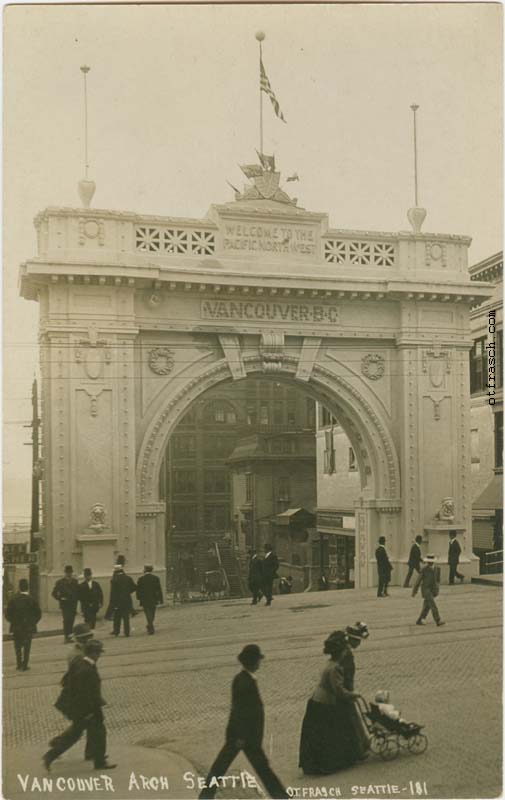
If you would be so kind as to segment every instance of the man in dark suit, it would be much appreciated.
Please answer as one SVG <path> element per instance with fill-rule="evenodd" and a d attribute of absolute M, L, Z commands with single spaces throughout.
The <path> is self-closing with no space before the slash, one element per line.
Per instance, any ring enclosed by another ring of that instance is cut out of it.
<path fill-rule="evenodd" d="M 89 625 L 91 629 L 94 629 L 96 624 L 96 617 L 99 610 L 103 604 L 103 593 L 100 584 L 92 579 L 92 570 L 86 567 L 83 572 L 84 578 L 83 582 L 79 584 L 79 598 L 81 607 L 81 611 L 84 617 L 85 622 Z"/>
<path fill-rule="evenodd" d="M 248 574 L 248 586 L 252 595 L 252 604 L 257 604 L 262 595 L 263 576 L 262 565 L 262 561 L 258 556 L 255 549 L 250 551 L 250 556 Z"/>
<path fill-rule="evenodd" d="M 51 763 L 77 742 L 86 729 L 89 745 L 89 755 L 94 760 L 94 769 L 112 769 L 117 765 L 107 763 L 106 754 L 106 732 L 102 708 L 105 703 L 101 694 L 101 683 L 96 664 L 103 650 L 102 642 L 92 639 L 84 644 L 84 656 L 74 659 L 65 678 L 68 696 L 66 713 L 73 723 L 63 733 L 50 741 L 50 748 L 43 757 L 43 764 L 49 772 Z"/>
<path fill-rule="evenodd" d="M 421 626 L 430 611 L 430 609 L 438 627 L 445 624 L 441 619 L 435 600 L 439 590 L 438 577 L 434 567 L 435 556 L 431 555 L 427 555 L 425 559 L 426 564 L 421 571 L 412 592 L 414 598 L 420 586 L 423 599 L 423 604 L 421 612 L 416 624 Z"/>
<path fill-rule="evenodd" d="M 262 743 L 264 728 L 264 712 L 254 673 L 258 670 L 263 657 L 258 646 L 253 643 L 244 647 L 238 658 L 244 669 L 234 679 L 232 685 L 232 706 L 227 726 L 225 743 L 212 766 L 205 782 L 206 786 L 199 795 L 200 800 L 214 798 L 218 785 L 217 778 L 224 776 L 229 767 L 237 755 L 242 750 L 257 773 L 270 797 L 276 799 L 290 797 L 273 771 L 263 750 Z"/>
<path fill-rule="evenodd" d="M 404 584 L 404 588 L 409 588 L 410 580 L 413 574 L 414 570 L 418 573 L 420 572 L 422 559 L 421 554 L 422 535 L 417 535 L 411 547 L 408 562 L 408 570 Z"/>
<path fill-rule="evenodd" d="M 448 552 L 449 574 L 449 584 L 453 585 L 455 577 L 459 579 L 461 583 L 464 581 L 464 574 L 460 573 L 457 568 L 458 566 L 461 553 L 461 547 L 457 539 L 457 531 L 449 531 L 449 547 Z"/>
<path fill-rule="evenodd" d="M 265 555 L 262 562 L 263 592 L 265 596 L 267 606 L 271 606 L 272 600 L 273 580 L 278 577 L 277 572 L 279 565 L 279 561 L 270 544 L 266 543 L 264 547 L 265 551 Z"/>
<path fill-rule="evenodd" d="M 138 579 L 136 593 L 140 604 L 143 608 L 146 619 L 148 634 L 153 635 L 155 631 L 154 624 L 156 605 L 163 603 L 163 597 L 160 580 L 157 576 L 153 574 L 153 566 L 149 565 L 144 565 L 144 574 Z"/>
<path fill-rule="evenodd" d="M 127 638 L 130 634 L 130 617 L 132 609 L 132 600 L 131 595 L 136 589 L 136 585 L 132 578 L 125 573 L 121 565 L 116 564 L 114 568 L 114 573 L 111 582 L 110 608 L 113 613 L 113 635 L 118 636 L 121 628 L 121 622 L 123 620 L 124 634 Z"/>
<path fill-rule="evenodd" d="M 5 616 L 10 625 L 10 629 L 13 635 L 17 664 L 17 670 L 24 671 L 29 669 L 28 665 L 32 639 L 42 615 L 39 604 L 28 592 L 29 585 L 27 579 L 20 579 L 19 584 L 19 591 L 10 599 L 5 612 Z"/>
<path fill-rule="evenodd" d="M 386 538 L 381 535 L 375 554 L 378 572 L 378 586 L 377 597 L 383 597 L 388 596 L 387 589 L 390 581 L 392 568 L 385 546 L 386 542 Z"/>
<path fill-rule="evenodd" d="M 68 565 L 64 569 L 64 576 L 56 582 L 52 592 L 52 597 L 58 601 L 62 612 L 63 622 L 64 641 L 67 643 L 72 641 L 71 637 L 76 614 L 79 592 L 79 587 L 77 579 L 73 575 L 73 570 L 72 566 Z"/>

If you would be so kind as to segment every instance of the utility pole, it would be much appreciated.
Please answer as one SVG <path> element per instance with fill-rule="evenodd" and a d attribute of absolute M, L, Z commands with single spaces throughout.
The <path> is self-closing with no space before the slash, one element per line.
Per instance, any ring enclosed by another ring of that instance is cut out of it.
<path fill-rule="evenodd" d="M 40 529 L 40 478 L 39 431 L 41 423 L 38 411 L 38 390 L 36 377 L 34 378 L 32 386 L 32 422 L 24 427 L 28 427 L 32 428 L 32 441 L 24 444 L 32 447 L 32 487 L 31 510 L 30 541 L 30 552 L 35 553 L 38 549 L 39 545 L 38 536 Z M 30 587 L 33 595 L 37 597 L 39 592 L 38 577 L 38 563 L 30 564 Z"/>

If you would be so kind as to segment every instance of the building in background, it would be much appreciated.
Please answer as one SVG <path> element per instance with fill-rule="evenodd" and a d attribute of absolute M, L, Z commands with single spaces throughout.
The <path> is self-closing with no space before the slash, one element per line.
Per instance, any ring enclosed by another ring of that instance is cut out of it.
<path fill-rule="evenodd" d="M 319 574 L 319 580 L 324 576 L 328 582 L 330 588 L 349 588 L 354 586 L 355 526 L 354 505 L 359 496 L 360 488 L 360 478 L 356 456 L 349 440 L 335 417 L 324 406 L 318 405 L 316 442 L 317 452 L 317 535 L 313 539 L 313 563 Z"/>
<path fill-rule="evenodd" d="M 237 557 L 244 562 L 249 547 L 261 547 L 270 534 L 272 518 L 292 505 L 313 511 L 315 504 L 315 402 L 303 392 L 274 380 L 247 380 L 222 384 L 206 393 L 194 403 L 178 424 L 168 443 L 161 479 L 167 510 L 167 568 L 179 564 L 189 585 L 198 584 L 204 571 L 216 567 L 216 541 L 226 550 L 230 546 Z M 281 557 L 290 556 L 293 551 L 288 548 Z"/>
<path fill-rule="evenodd" d="M 490 565 L 497 563 L 502 570 L 503 554 L 487 555 L 503 549 L 503 326 L 503 253 L 500 252 L 470 267 L 471 281 L 487 281 L 496 285 L 493 296 L 471 310 L 471 326 L 473 345 L 470 354 L 471 432 L 472 489 L 473 509 L 473 551 L 481 558 L 481 571 L 489 571 Z M 494 373 L 489 370 L 494 367 Z"/>

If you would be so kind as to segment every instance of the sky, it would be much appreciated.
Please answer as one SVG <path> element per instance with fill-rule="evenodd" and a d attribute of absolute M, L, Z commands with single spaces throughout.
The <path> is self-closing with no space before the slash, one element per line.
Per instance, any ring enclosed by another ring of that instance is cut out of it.
<path fill-rule="evenodd" d="M 38 305 L 19 298 L 18 265 L 37 254 L 33 217 L 46 206 L 79 206 L 77 183 L 84 175 L 83 99 L 81 65 L 88 64 L 89 174 L 98 184 L 92 206 L 147 214 L 202 217 L 211 204 L 234 199 L 227 181 L 242 187 L 239 163 L 255 162 L 259 141 L 259 79 L 257 30 L 264 30 L 263 62 L 287 123 L 279 122 L 265 97 L 264 112 L 264 151 L 274 154 L 283 176 L 297 172 L 301 179 L 296 188 L 300 207 L 329 213 L 331 227 L 388 231 L 409 230 L 405 212 L 414 204 L 411 103 L 418 103 L 419 203 L 429 211 L 423 230 L 471 235 L 470 264 L 483 259 L 502 248 L 502 98 L 501 5 L 492 3 L 415 4 L 387 5 L 222 5 L 190 6 L 130 5 L 8 6 L 4 11 L 3 433 L 3 518 L 9 521 L 28 519 L 30 511 L 31 462 L 30 431 L 21 427 L 31 419 L 30 390 L 38 362 L 37 335 Z"/>

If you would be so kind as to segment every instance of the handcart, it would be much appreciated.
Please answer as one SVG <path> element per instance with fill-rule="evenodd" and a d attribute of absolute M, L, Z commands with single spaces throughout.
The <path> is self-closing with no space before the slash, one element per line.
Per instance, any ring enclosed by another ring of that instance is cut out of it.
<path fill-rule="evenodd" d="M 355 701 L 370 737 L 370 748 L 384 760 L 392 760 L 399 755 L 400 749 L 404 749 L 418 756 L 426 751 L 428 744 L 428 737 L 422 732 L 423 726 L 413 722 L 409 723 L 398 720 L 394 720 L 381 713 L 377 705 L 373 703 L 368 704 L 364 698 L 360 697 Z"/>

